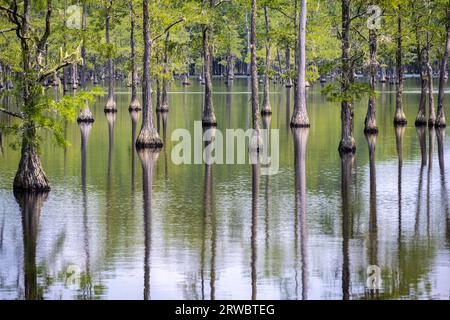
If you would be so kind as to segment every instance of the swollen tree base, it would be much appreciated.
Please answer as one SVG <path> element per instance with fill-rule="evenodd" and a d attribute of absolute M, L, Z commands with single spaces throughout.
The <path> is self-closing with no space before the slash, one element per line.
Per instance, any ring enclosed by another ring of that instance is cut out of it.
<path fill-rule="evenodd" d="M 93 116 L 90 110 L 88 109 L 81 109 L 77 119 L 78 124 L 79 123 L 92 123 L 95 121 Z"/>
<path fill-rule="evenodd" d="M 377 120 L 373 117 L 366 116 L 365 122 L 364 133 L 367 134 L 377 134 L 379 130 L 378 129 L 376 121 Z"/>
<path fill-rule="evenodd" d="M 168 104 L 162 104 L 161 106 L 156 108 L 157 113 L 158 112 L 162 112 L 161 113 L 167 112 L 169 111 L 169 107 Z"/>
<path fill-rule="evenodd" d="M 338 150 L 341 155 L 344 154 L 355 153 L 356 151 L 356 143 L 353 137 L 349 137 L 351 138 L 345 138 L 341 139 Z"/>
<path fill-rule="evenodd" d="M 394 126 L 405 126 L 407 123 L 406 117 L 404 113 L 404 112 L 399 110 L 399 111 L 396 112 L 394 119 Z"/>
<path fill-rule="evenodd" d="M 157 150 L 162 148 L 163 147 L 163 143 L 156 129 L 154 128 L 144 128 L 146 127 L 142 128 L 138 137 L 136 140 L 136 149 L 155 149 Z"/>
<path fill-rule="evenodd" d="M 202 125 L 204 128 L 215 127 L 217 126 L 217 123 L 216 118 L 214 113 L 209 113 L 211 114 L 205 115 L 203 116 L 202 121 Z"/>
<path fill-rule="evenodd" d="M 439 115 L 435 123 L 435 127 L 438 128 L 445 128 L 446 126 L 446 120 L 445 116 L 441 115 L 440 117 Z"/>
<path fill-rule="evenodd" d="M 14 191 L 19 192 L 23 191 L 30 192 L 46 192 L 50 191 L 50 188 L 48 180 L 42 167 L 40 159 L 34 147 L 29 145 L 23 147 L 22 151 L 22 155 L 16 175 L 14 181 L 13 187 Z"/>
<path fill-rule="evenodd" d="M 422 110 L 420 110 L 417 115 L 416 117 L 415 124 L 416 127 L 420 127 L 425 126 L 427 125 L 427 121 L 426 116 Z"/>
<path fill-rule="evenodd" d="M 131 111 L 139 111 L 141 110 L 141 106 L 139 101 L 136 97 L 136 99 L 133 99 L 130 104 L 128 110 Z"/>
<path fill-rule="evenodd" d="M 105 113 L 110 112 L 117 112 L 116 106 L 116 102 L 113 100 L 115 99 L 109 98 L 106 104 L 104 111 Z"/>
<path fill-rule="evenodd" d="M 290 127 L 293 128 L 309 128 L 310 126 L 309 118 L 308 118 L 307 114 L 300 113 L 298 114 L 294 114 L 291 119 L 290 123 Z"/>
<path fill-rule="evenodd" d="M 261 110 L 261 114 L 262 116 L 271 115 L 272 113 L 271 107 L 269 103 L 265 103 Z"/>

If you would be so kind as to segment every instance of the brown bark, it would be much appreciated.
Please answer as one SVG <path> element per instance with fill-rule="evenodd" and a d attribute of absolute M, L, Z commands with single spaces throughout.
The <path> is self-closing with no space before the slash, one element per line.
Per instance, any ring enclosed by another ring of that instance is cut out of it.
<path fill-rule="evenodd" d="M 82 61 L 83 61 L 80 72 L 80 84 L 82 89 L 86 89 L 86 68 L 87 70 L 86 63 L 86 55 L 85 40 L 86 24 L 87 6 L 86 1 L 83 1 L 82 23 L 83 37 L 83 42 L 81 50 Z M 95 121 L 89 107 L 88 103 L 89 102 L 85 101 L 85 106 L 80 111 L 77 120 L 78 123 L 83 122 L 91 123 Z M 74 82 L 74 90 L 76 85 Z"/>
<path fill-rule="evenodd" d="M 394 126 L 403 126 L 407 124 L 406 116 L 405 115 L 403 105 L 403 91 L 404 87 L 403 70 L 402 57 L 403 59 L 402 36 L 403 38 L 402 21 L 402 17 L 399 15 L 397 19 L 398 25 L 397 46 L 396 61 L 397 80 L 396 91 L 396 112 L 394 118 Z"/>
<path fill-rule="evenodd" d="M 212 39 L 210 27 L 208 26 L 203 26 L 202 37 L 204 68 L 205 91 L 204 96 L 204 106 L 202 119 L 202 123 L 203 127 L 215 127 L 217 124 L 216 117 L 214 111 L 212 96 L 212 47 L 211 43 Z"/>
<path fill-rule="evenodd" d="M 258 79 L 256 59 L 256 17 L 257 7 L 256 0 L 251 0 L 251 25 L 250 38 L 251 60 L 251 94 L 252 116 L 252 127 L 254 131 L 254 135 L 252 138 L 250 149 L 252 152 L 259 151 L 260 140 L 259 133 L 260 126 L 259 105 L 259 96 Z"/>
<path fill-rule="evenodd" d="M 169 37 L 169 33 L 167 33 L 165 43 L 163 62 L 163 72 L 162 87 L 162 91 L 161 104 L 159 110 L 157 108 L 157 111 L 164 112 L 169 112 L 168 91 L 169 83 L 167 77 L 168 79 L 168 56 L 167 49 Z"/>
<path fill-rule="evenodd" d="M 350 153 L 354 153 L 356 150 L 356 144 L 353 135 L 353 101 L 349 98 L 350 90 L 350 85 L 354 82 L 353 75 L 353 69 L 350 62 L 350 25 L 351 21 L 350 16 L 350 0 L 342 0 L 342 82 L 341 87 L 344 98 L 341 104 L 341 139 L 339 147 L 339 151 L 341 154 Z"/>
<path fill-rule="evenodd" d="M 268 11 L 267 6 L 264 6 L 264 10 L 265 24 L 266 31 L 265 54 L 265 61 L 264 82 L 263 105 L 262 104 L 261 113 L 263 115 L 268 115 L 272 114 L 270 103 L 269 94 L 269 89 L 270 83 L 269 79 L 270 63 L 270 42 L 271 40 L 269 36 L 269 22 Z"/>
<path fill-rule="evenodd" d="M 133 2 L 129 0 L 130 16 L 130 37 L 131 59 L 131 101 L 129 107 L 129 111 L 133 110 L 137 111 L 141 110 L 141 106 L 139 101 L 137 97 L 137 84 L 136 61 L 135 38 L 134 34 L 135 32 L 135 17 L 133 7 Z"/>
<path fill-rule="evenodd" d="M 445 85 L 447 74 L 446 76 L 447 68 L 447 64 L 449 56 L 450 46 L 450 9 L 447 12 L 447 30 L 446 43 L 444 55 L 441 62 L 440 70 L 439 89 L 438 96 L 437 117 L 435 125 L 437 127 L 446 127 L 446 122 L 444 106 Z"/>
<path fill-rule="evenodd" d="M 298 45 L 297 66 L 297 83 L 295 93 L 295 98 L 296 102 L 290 125 L 292 127 L 309 127 L 310 125 L 307 109 L 306 84 L 306 34 L 307 12 L 307 0 L 301 0 L 301 5 L 299 17 Z"/>
<path fill-rule="evenodd" d="M 143 116 L 141 130 L 136 142 L 136 149 L 142 149 L 146 148 L 155 149 L 159 149 L 163 147 L 162 141 L 155 127 L 153 122 L 151 88 L 150 74 L 151 64 L 151 47 L 152 43 L 149 34 L 149 0 L 143 0 L 143 31 L 144 45 L 143 68 L 143 81 L 142 90 Z"/>
<path fill-rule="evenodd" d="M 376 73 L 378 64 L 377 59 L 377 35 L 375 30 L 369 30 L 369 42 L 370 60 L 369 71 L 370 69 L 369 84 L 371 92 L 369 96 L 368 107 L 365 120 L 365 125 L 364 132 L 374 134 L 378 132 L 376 120 L 376 100 L 375 91 Z"/>
<path fill-rule="evenodd" d="M 13 187 L 15 191 L 30 191 L 37 192 L 50 190 L 49 182 L 42 167 L 38 152 L 38 146 L 36 128 L 35 124 L 33 120 L 26 119 L 23 128 L 22 140 L 21 157 L 14 181 Z M 22 56 L 23 76 L 23 101 L 25 113 L 31 113 L 36 112 L 38 94 L 37 81 L 33 75 L 36 73 L 32 65 L 33 58 L 32 47 L 29 42 L 28 38 L 30 30 L 30 0 L 24 0 L 23 19 L 20 32 L 25 36 L 20 38 Z M 47 0 L 47 18 L 49 22 L 52 9 L 51 1 Z M 41 47 L 45 46 L 46 39 L 43 37 L 40 43 Z M 39 57 L 39 46 L 37 50 L 35 57 Z M 50 32 L 50 25 L 48 24 L 46 32 Z"/>
<path fill-rule="evenodd" d="M 108 96 L 106 105 L 104 111 L 107 112 L 117 112 L 116 105 L 114 94 L 115 78 L 114 67 L 114 62 L 112 57 L 112 53 L 110 50 L 108 59 L 108 74 L 109 78 L 108 87 Z M 106 42 L 109 47 L 110 43 L 110 9 L 112 6 L 112 0 L 108 0 L 106 4 L 105 13 L 106 11 L 105 18 L 105 24 Z"/>
<path fill-rule="evenodd" d="M 428 124 L 430 127 L 435 125 L 436 120 L 436 116 L 434 102 L 434 97 L 433 74 L 433 70 L 430 61 L 429 55 L 430 47 L 429 34 L 427 31 L 427 38 L 426 59 L 427 78 L 428 82 L 428 99 L 429 111 Z"/>
<path fill-rule="evenodd" d="M 420 96 L 418 112 L 416 117 L 415 124 L 417 126 L 422 126 L 427 124 L 426 115 L 426 104 L 428 84 L 427 81 L 427 70 L 426 66 L 424 62 L 423 55 L 424 51 L 421 45 L 420 38 L 420 34 L 419 29 L 417 24 L 416 26 L 416 42 L 417 57 L 418 65 L 420 70 L 421 90 L 421 94 Z"/>

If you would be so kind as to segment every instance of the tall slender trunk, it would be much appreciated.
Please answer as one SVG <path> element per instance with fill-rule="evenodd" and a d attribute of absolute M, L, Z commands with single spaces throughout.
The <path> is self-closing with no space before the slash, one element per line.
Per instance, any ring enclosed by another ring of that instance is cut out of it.
<path fill-rule="evenodd" d="M 342 82 L 341 87 L 344 98 L 341 104 L 341 139 L 339 147 L 339 151 L 341 154 L 346 153 L 354 153 L 356 150 L 356 144 L 353 135 L 353 101 L 348 98 L 350 91 L 350 87 L 354 80 L 354 75 L 352 66 L 350 60 L 350 25 L 351 21 L 350 16 L 350 0 L 342 0 Z"/>
<path fill-rule="evenodd" d="M 309 127 L 310 125 L 307 109 L 306 88 L 306 35 L 307 13 L 307 0 L 301 0 L 301 5 L 299 17 L 298 47 L 297 66 L 297 84 L 295 92 L 295 98 L 296 102 L 290 125 L 293 127 Z"/>
<path fill-rule="evenodd" d="M 82 65 L 79 72 L 80 76 L 80 85 L 82 89 L 86 89 L 87 74 L 86 43 L 86 37 L 85 32 L 86 34 L 87 20 L 87 5 L 86 0 L 83 1 L 82 10 L 82 25 L 83 37 L 82 35 L 83 40 L 81 49 Z"/>
<path fill-rule="evenodd" d="M 378 131 L 376 120 L 376 103 L 375 88 L 377 65 L 377 37 L 376 30 L 372 29 L 369 32 L 369 39 L 370 61 L 370 65 L 369 67 L 370 71 L 369 84 L 371 92 L 369 96 L 368 107 L 365 120 L 365 125 L 364 132 L 369 133 L 377 133 Z"/>
<path fill-rule="evenodd" d="M 163 68 L 162 90 L 162 96 L 160 108 L 159 111 L 157 108 L 157 111 L 164 112 L 168 112 L 169 110 L 168 93 L 168 84 L 169 86 L 168 78 L 169 74 L 168 67 L 168 55 L 167 51 L 168 49 L 169 33 L 167 33 L 164 46 Z"/>
<path fill-rule="evenodd" d="M 205 92 L 204 96 L 205 102 L 202 119 L 202 123 L 203 127 L 215 127 L 217 124 L 216 117 L 214 111 L 212 96 L 212 65 L 213 59 L 212 54 L 213 50 L 212 45 L 212 26 L 207 26 L 203 26 L 202 39 L 203 52 L 205 77 Z M 213 8 L 215 4 L 215 0 L 209 0 L 209 4 L 210 8 Z"/>
<path fill-rule="evenodd" d="M 445 84 L 447 76 L 447 62 L 449 57 L 450 45 L 450 9 L 447 12 L 447 33 L 445 50 L 444 55 L 441 62 L 440 71 L 439 88 L 438 97 L 437 118 L 436 123 L 436 127 L 445 127 L 446 123 L 444 107 Z"/>
<path fill-rule="evenodd" d="M 72 66 L 72 88 L 75 92 L 78 88 L 78 65 L 77 63 L 73 63 Z"/>
<path fill-rule="evenodd" d="M 247 46 L 246 51 L 247 55 L 251 54 L 251 49 L 250 42 L 251 34 L 248 21 L 248 13 L 246 10 L 245 15 L 245 21 L 246 25 L 245 26 L 246 30 L 247 42 Z M 251 63 L 248 63 L 247 61 L 246 68 L 246 72 L 247 76 L 250 76 L 251 74 Z"/>
<path fill-rule="evenodd" d="M 263 105 L 262 104 L 261 113 L 263 115 L 267 115 L 272 114 L 270 103 L 269 94 L 269 89 L 270 83 L 269 79 L 270 65 L 270 42 L 271 40 L 269 36 L 269 22 L 268 11 L 267 6 L 264 6 L 264 10 L 265 24 L 266 31 L 265 54 L 265 61 L 264 82 Z"/>
<path fill-rule="evenodd" d="M 259 109 L 259 96 L 258 79 L 256 57 L 256 17 L 257 7 L 256 0 L 251 0 L 251 32 L 250 38 L 251 60 L 251 94 L 252 116 L 252 127 L 254 130 L 254 135 L 252 138 L 250 149 L 252 151 L 259 151 L 260 140 L 259 133 L 260 122 Z"/>
<path fill-rule="evenodd" d="M 292 87 L 292 81 L 290 73 L 291 73 L 291 61 L 290 63 L 291 55 L 291 51 L 289 45 L 288 45 L 285 50 L 286 69 L 286 73 L 288 76 L 286 84 L 287 89 L 288 88 Z"/>
<path fill-rule="evenodd" d="M 114 63 L 112 55 L 112 51 L 109 47 L 110 43 L 110 9 L 112 6 L 112 0 L 108 0 L 106 4 L 105 13 L 105 25 L 106 41 L 108 48 L 108 72 L 109 78 L 108 91 L 108 95 L 107 102 L 105 108 L 105 112 L 117 112 L 116 105 L 114 94 L 115 77 L 114 68 Z"/>
<path fill-rule="evenodd" d="M 403 91 L 404 87 L 403 70 L 403 66 L 402 62 L 403 54 L 402 40 L 403 35 L 402 22 L 402 17 L 399 13 L 397 20 L 398 26 L 397 43 L 396 64 L 397 74 L 396 97 L 396 111 L 394 119 L 394 125 L 398 125 L 402 126 L 407 124 L 406 116 L 405 115 L 403 105 Z M 401 12 L 401 8 L 399 6 L 399 12 Z"/>
<path fill-rule="evenodd" d="M 217 124 L 216 117 L 214 111 L 212 96 L 212 46 L 211 44 L 212 38 L 210 26 L 203 26 L 202 38 L 204 65 L 205 88 L 205 92 L 204 96 L 205 102 L 203 111 L 202 122 L 203 127 L 215 127 Z"/>
<path fill-rule="evenodd" d="M 435 125 L 436 120 L 436 116 L 434 102 L 434 96 L 433 75 L 433 71 L 431 63 L 429 54 L 430 48 L 429 32 L 427 30 L 427 35 L 426 56 L 426 64 L 428 83 L 428 97 L 429 111 L 428 124 L 430 127 Z"/>
<path fill-rule="evenodd" d="M 63 90 L 65 93 L 68 89 L 67 88 L 68 80 L 69 76 L 68 67 L 64 67 L 63 70 L 62 74 L 63 80 Z M 66 28 L 67 20 L 66 16 L 67 14 L 67 0 L 64 0 L 63 20 L 64 27 Z M 66 36 L 64 32 L 63 39 L 63 49 L 65 53 L 67 49 L 66 40 Z"/>
<path fill-rule="evenodd" d="M 82 19 L 83 41 L 81 51 L 82 60 L 82 64 L 80 72 L 80 84 L 82 89 L 86 89 L 86 78 L 87 74 L 86 69 L 87 69 L 86 64 L 86 50 L 85 45 L 86 37 L 85 32 L 86 34 L 86 25 L 87 5 L 85 0 L 83 3 Z M 86 122 L 90 123 L 94 122 L 93 116 L 89 108 L 88 102 L 86 99 L 84 107 L 80 111 L 77 120 L 78 123 L 82 122 Z M 76 89 L 76 83 L 74 80 L 73 88 Z"/>
<path fill-rule="evenodd" d="M 133 1 L 129 1 L 130 17 L 130 37 L 131 59 L 131 101 L 129 106 L 129 110 L 133 110 L 137 111 L 142 109 L 139 101 L 137 97 L 137 85 L 136 61 L 135 38 L 134 34 L 135 30 L 135 17 L 133 7 Z"/>
<path fill-rule="evenodd" d="M 418 23 L 416 25 L 416 41 L 417 59 L 420 72 L 421 88 L 421 92 L 418 111 L 415 122 L 415 126 L 421 126 L 426 125 L 427 121 L 426 120 L 426 104 L 428 84 L 427 81 L 427 69 L 423 57 L 424 51 L 421 45 L 420 39 L 420 35 Z"/>
<path fill-rule="evenodd" d="M 149 0 L 143 0 L 143 34 L 144 44 L 143 67 L 142 99 L 143 107 L 143 114 L 141 131 L 136 141 L 136 148 L 139 149 L 149 148 L 154 149 L 159 149 L 163 147 L 162 141 L 157 131 L 154 126 L 153 120 L 152 107 L 151 84 L 150 78 L 151 64 L 151 49 L 152 43 L 149 34 L 149 23 L 150 19 L 149 14 Z"/>

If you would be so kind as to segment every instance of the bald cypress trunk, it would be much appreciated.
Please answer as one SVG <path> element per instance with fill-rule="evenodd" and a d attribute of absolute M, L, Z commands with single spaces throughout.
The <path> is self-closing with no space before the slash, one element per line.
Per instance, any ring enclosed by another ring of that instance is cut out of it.
<path fill-rule="evenodd" d="M 402 62 L 403 54 L 402 40 L 403 35 L 402 22 L 402 18 L 400 15 L 397 19 L 398 27 L 397 43 L 396 64 L 397 77 L 396 98 L 396 111 L 394 119 L 394 125 L 398 126 L 398 125 L 402 126 L 407 124 L 406 116 L 405 115 L 403 105 L 403 91 L 404 87 L 403 70 L 403 66 Z"/>
<path fill-rule="evenodd" d="M 270 42 L 271 40 L 269 36 L 269 22 L 268 11 L 267 6 L 264 6 L 264 10 L 265 24 L 266 32 L 265 55 L 265 63 L 264 82 L 264 86 L 263 105 L 261 111 L 261 115 L 268 115 L 272 114 L 269 97 L 269 91 L 270 83 L 269 79 L 270 65 Z"/>
<path fill-rule="evenodd" d="M 86 90 L 86 68 L 87 70 L 86 63 L 87 65 L 86 56 L 86 50 L 85 46 L 86 38 L 85 40 L 86 25 L 87 5 L 85 0 L 83 3 L 82 19 L 83 41 L 81 51 L 82 61 L 83 59 L 83 65 L 81 66 L 80 79 L 81 88 Z M 80 110 L 77 120 L 78 123 L 83 122 L 90 122 L 90 123 L 94 122 L 93 116 L 89 108 L 88 102 L 86 100 L 84 108 Z M 75 87 L 75 82 L 74 85 Z"/>
<path fill-rule="evenodd" d="M 22 132 L 22 138 L 21 157 L 18 169 L 16 173 L 13 186 L 15 191 L 50 191 L 49 183 L 42 166 L 38 153 L 38 142 L 36 130 L 36 125 L 34 121 L 29 119 L 25 119 Z M 22 28 L 21 33 L 26 37 L 20 38 L 21 46 L 23 73 L 23 99 L 24 109 L 29 113 L 37 112 L 36 110 L 38 102 L 38 94 L 40 87 L 34 76 L 36 72 L 32 67 L 33 54 L 28 38 L 30 31 L 30 0 L 25 0 L 24 3 Z M 50 0 L 47 0 L 47 10 L 50 14 L 52 9 Z M 36 52 L 36 57 L 39 57 L 39 52 Z"/>
<path fill-rule="evenodd" d="M 306 34 L 307 12 L 307 0 L 301 0 L 301 5 L 299 17 L 298 49 L 297 64 L 297 84 L 295 92 L 295 106 L 290 125 L 292 127 L 309 127 L 310 125 L 307 109 L 306 88 Z"/>
<path fill-rule="evenodd" d="M 142 125 L 140 133 L 136 141 L 136 148 L 139 149 L 149 148 L 154 149 L 159 149 L 163 147 L 163 144 L 157 131 L 154 127 L 152 109 L 152 103 L 150 74 L 151 64 L 151 47 L 152 43 L 149 34 L 149 23 L 150 19 L 149 14 L 149 0 L 143 0 L 143 32 L 144 44 L 143 67 L 143 83 L 142 87 L 143 93 L 142 92 L 143 114 Z"/>
<path fill-rule="evenodd" d="M 252 116 L 252 127 L 254 131 L 254 134 L 252 138 L 250 149 L 251 151 L 255 152 L 259 151 L 260 140 L 259 133 L 260 122 L 259 109 L 259 96 L 258 79 L 256 59 L 256 17 L 257 7 L 256 0 L 251 0 L 251 24 L 250 39 L 251 61 L 251 94 Z"/>
<path fill-rule="evenodd" d="M 137 85 L 136 61 L 135 38 L 134 34 L 135 30 L 135 17 L 133 9 L 133 1 L 129 1 L 130 15 L 130 37 L 131 59 L 131 101 L 129 106 L 129 110 L 132 111 L 132 110 L 137 111 L 141 110 L 141 106 L 139 101 L 137 97 Z"/>
<path fill-rule="evenodd" d="M 109 78 L 108 89 L 108 96 L 106 105 L 104 111 L 107 112 L 117 112 L 116 105 L 114 95 L 115 77 L 114 68 L 114 62 L 112 57 L 112 53 L 109 47 L 110 43 L 110 9 L 112 6 L 112 0 L 109 0 L 106 4 L 105 13 L 106 11 L 105 18 L 105 24 L 106 42 L 108 46 L 108 74 Z"/>
<path fill-rule="evenodd" d="M 371 90 L 368 103 L 368 107 L 365 120 L 365 125 L 364 132 L 369 133 L 377 133 L 378 131 L 376 120 L 376 103 L 375 88 L 377 65 L 377 35 L 375 30 L 371 29 L 369 32 L 369 43 L 370 59 L 370 63 L 369 70 L 370 68 L 369 85 Z"/>
<path fill-rule="evenodd" d="M 421 45 L 420 39 L 420 35 L 418 25 L 416 25 L 416 40 L 417 60 L 420 72 L 421 88 L 421 93 L 419 101 L 419 106 L 418 111 L 415 122 L 415 126 L 421 126 L 426 125 L 427 121 L 426 120 L 426 104 L 428 84 L 427 81 L 427 70 L 426 66 L 424 62 L 423 55 L 424 51 Z"/>
<path fill-rule="evenodd" d="M 167 50 L 169 38 L 169 33 L 167 33 L 164 47 L 163 68 L 162 90 L 161 103 L 159 110 L 157 108 L 157 111 L 164 112 L 169 112 L 168 92 L 168 88 L 169 84 L 168 79 L 168 72 L 169 74 L 168 67 L 168 55 Z"/>
<path fill-rule="evenodd" d="M 438 103 L 437 112 L 436 127 L 445 127 L 446 125 L 445 113 L 443 104 L 444 104 L 445 87 L 447 67 L 448 57 L 449 59 L 450 43 L 450 9 L 447 12 L 447 29 L 446 44 L 443 58 L 442 59 L 440 69 L 439 89 L 438 96 Z"/>
<path fill-rule="evenodd" d="M 350 60 L 350 25 L 351 21 L 350 16 L 350 0 L 342 0 L 342 80 L 341 87 L 344 98 L 341 104 L 341 139 L 339 147 L 339 151 L 341 154 L 348 153 L 354 153 L 356 150 L 356 144 L 353 135 L 353 101 L 348 97 L 350 93 L 350 87 L 354 80 L 354 75 Z"/>
<path fill-rule="evenodd" d="M 203 26 L 202 37 L 203 55 L 204 63 L 204 73 L 205 87 L 204 100 L 205 98 L 202 120 L 202 125 L 205 127 L 213 127 L 217 125 L 216 117 L 214 111 L 212 96 L 212 47 L 210 42 L 212 41 L 211 36 L 211 31 L 209 26 Z"/>
<path fill-rule="evenodd" d="M 427 31 L 427 37 L 426 58 L 427 79 L 428 81 L 428 101 L 429 109 L 428 126 L 431 127 L 435 125 L 436 119 L 435 109 L 434 102 L 434 95 L 433 90 L 434 92 L 433 79 L 433 70 L 431 65 L 429 56 L 430 46 L 429 34 Z"/>

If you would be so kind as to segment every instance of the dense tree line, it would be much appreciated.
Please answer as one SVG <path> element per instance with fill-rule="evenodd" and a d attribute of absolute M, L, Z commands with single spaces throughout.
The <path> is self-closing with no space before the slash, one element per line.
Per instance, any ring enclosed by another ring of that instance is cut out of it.
<path fill-rule="evenodd" d="M 377 81 L 396 84 L 396 104 L 394 126 L 406 126 L 406 118 L 403 106 L 403 85 L 405 72 L 418 74 L 421 82 L 421 95 L 415 125 L 445 126 L 444 97 L 450 41 L 450 5 L 448 0 L 347 0 L 336 1 L 316 0 L 97 0 L 0 0 L 0 86 L 2 95 L 20 96 L 20 109 L 15 111 L 2 106 L 0 112 L 16 119 L 13 125 L 0 127 L 1 133 L 17 135 L 22 156 L 13 187 L 18 190 L 49 190 L 49 185 L 39 159 L 39 137 L 43 130 L 50 130 L 58 143 L 63 144 L 62 125 L 65 121 L 76 119 L 81 123 L 94 121 L 88 105 L 99 92 L 88 88 L 87 83 L 98 84 L 101 79 L 107 80 L 107 100 L 104 111 L 110 113 L 118 112 L 114 94 L 115 81 L 122 81 L 131 87 L 130 113 L 142 110 L 142 126 L 136 141 L 137 149 L 162 148 L 163 144 L 153 123 L 152 93 L 156 95 L 156 112 L 169 112 L 167 93 L 170 82 L 179 77 L 184 85 L 189 85 L 194 75 L 204 86 L 204 101 L 201 120 L 205 127 L 217 126 L 212 96 L 214 75 L 223 76 L 224 81 L 231 82 L 237 73 L 251 78 L 253 128 L 259 130 L 260 118 L 272 113 L 269 98 L 269 81 L 273 80 L 295 88 L 294 109 L 290 127 L 306 127 L 310 125 L 307 111 L 306 88 L 318 82 L 329 82 L 322 92 L 340 105 L 342 133 L 339 148 L 340 153 L 356 152 L 356 145 L 353 136 L 354 101 L 368 96 L 368 104 L 364 131 L 368 134 L 377 134 L 375 85 Z M 67 94 L 57 100 L 48 96 L 44 89 L 49 86 L 62 86 L 65 93 L 76 89 L 76 94 Z M 432 79 L 439 76 L 437 103 L 435 108 Z M 136 93 L 140 84 L 143 92 L 141 103 Z M 368 80 L 357 80 L 356 74 L 366 74 Z M 260 104 L 259 82 L 262 82 L 262 100 Z M 253 142 L 259 145 L 259 136 Z"/>

